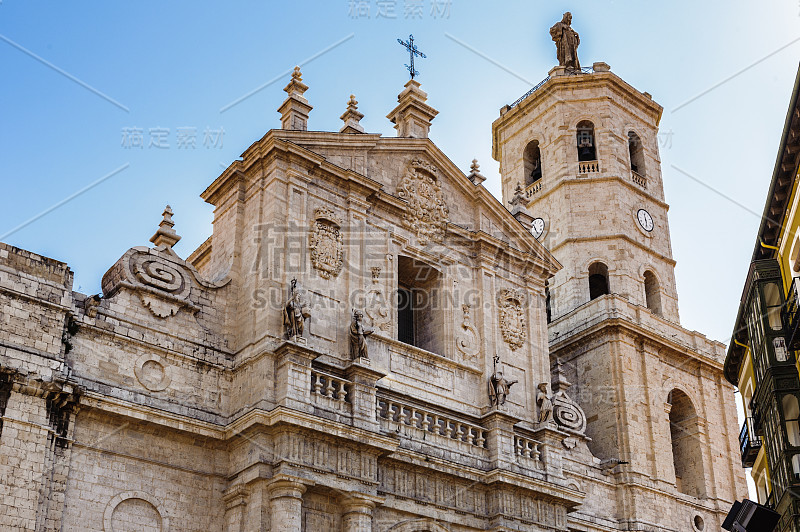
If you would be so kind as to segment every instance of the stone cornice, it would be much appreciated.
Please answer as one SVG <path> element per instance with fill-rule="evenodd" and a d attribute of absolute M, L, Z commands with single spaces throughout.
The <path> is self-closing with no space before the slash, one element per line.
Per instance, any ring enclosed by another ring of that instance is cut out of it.
<path fill-rule="evenodd" d="M 715 359 L 696 348 L 667 336 L 660 334 L 654 330 L 635 322 L 615 308 L 607 312 L 593 313 L 594 320 L 583 322 L 571 329 L 562 333 L 550 341 L 551 356 L 573 343 L 580 342 L 598 334 L 602 334 L 606 330 L 624 330 L 644 338 L 656 345 L 667 347 L 675 353 L 690 357 L 718 371 L 722 370 L 723 365 L 722 360 Z M 658 320 L 662 331 L 667 331 L 671 329 L 678 334 L 682 332 L 686 335 L 698 335 L 711 345 L 717 345 L 724 348 L 724 344 L 706 338 L 693 331 L 689 331 L 677 324 L 653 317 Z M 626 300 L 617 296 L 607 295 L 592 301 L 587 304 L 595 304 L 604 299 L 610 299 L 636 310 L 635 306 Z M 551 328 L 563 320 L 569 319 L 575 312 L 585 308 L 585 305 L 553 321 Z"/>

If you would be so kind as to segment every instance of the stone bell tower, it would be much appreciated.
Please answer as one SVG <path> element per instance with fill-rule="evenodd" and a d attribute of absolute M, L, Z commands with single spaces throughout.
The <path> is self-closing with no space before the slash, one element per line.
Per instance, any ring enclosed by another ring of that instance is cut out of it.
<path fill-rule="evenodd" d="M 586 434 L 592 438 L 589 447 L 605 468 L 607 479 L 616 486 L 616 497 L 608 502 L 621 530 L 717 530 L 734 500 L 746 491 L 737 453 L 738 428 L 732 389 L 721 377 L 724 345 L 680 326 L 668 220 L 658 150 L 658 125 L 663 109 L 648 93 L 639 91 L 611 72 L 608 64 L 599 61 L 583 69 L 577 59 L 578 35 L 571 27 L 571 15 L 566 13 L 563 20 L 550 28 L 560 65 L 550 70 L 548 77 L 512 104 L 504 106 L 493 126 L 493 156 L 500 164 L 504 205 L 544 244 L 564 267 L 550 279 L 547 291 L 550 359 L 559 381 L 571 381 L 570 396 L 577 398 L 587 417 Z"/>
<path fill-rule="evenodd" d="M 678 307 L 666 204 L 664 200 L 657 136 L 662 107 L 611 72 L 607 64 L 598 62 L 591 67 L 577 70 L 561 66 L 553 68 L 544 82 L 515 102 L 501 109 L 501 116 L 493 123 L 493 157 L 500 162 L 504 202 L 510 201 L 518 185 L 529 202 L 526 209 L 534 219 L 533 231 L 565 267 L 549 283 L 551 317 L 556 318 L 605 293 L 617 294 L 673 322 L 678 322 Z"/>

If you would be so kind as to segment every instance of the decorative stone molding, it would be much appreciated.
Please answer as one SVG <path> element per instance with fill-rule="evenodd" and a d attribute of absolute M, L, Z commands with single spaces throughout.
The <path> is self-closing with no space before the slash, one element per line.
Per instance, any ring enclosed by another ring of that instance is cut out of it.
<path fill-rule="evenodd" d="M 110 500 L 103 515 L 103 528 L 104 532 L 114 532 L 113 525 L 113 518 L 114 512 L 120 504 L 129 499 L 139 499 L 148 503 L 153 507 L 160 517 L 160 532 L 169 532 L 169 517 L 163 505 L 154 497 L 143 491 L 127 491 L 117 495 Z"/>
<path fill-rule="evenodd" d="M 242 484 L 233 485 L 224 491 L 222 499 L 226 506 L 227 511 L 239 506 L 243 506 L 247 504 L 250 492 L 249 488 Z"/>
<path fill-rule="evenodd" d="M 134 366 L 134 372 L 137 379 L 142 386 L 151 391 L 161 391 L 167 388 L 171 383 L 171 377 L 168 363 L 160 356 L 153 354 L 144 354 L 138 358 Z"/>
<path fill-rule="evenodd" d="M 392 532 L 450 532 L 449 528 L 448 528 L 431 518 L 423 518 L 403 522 L 393 526 L 388 530 Z"/>
<path fill-rule="evenodd" d="M 420 245 L 424 246 L 431 242 L 441 243 L 444 238 L 449 213 L 449 209 L 445 203 L 438 177 L 438 169 L 431 164 L 421 159 L 413 159 L 409 165 L 397 191 L 398 196 L 408 202 L 407 208 L 403 218 L 403 225 L 416 234 Z"/>
<path fill-rule="evenodd" d="M 316 209 L 315 208 L 309 243 L 312 265 L 319 273 L 322 278 L 329 279 L 333 277 L 337 277 L 341 270 L 343 263 L 343 243 L 341 233 L 341 221 L 331 209 L 321 207 Z"/>
<path fill-rule="evenodd" d="M 523 346 L 527 337 L 526 325 L 523 308 L 523 303 L 525 299 L 524 295 L 517 290 L 509 289 L 502 289 L 498 297 L 499 323 L 503 338 L 513 351 Z"/>

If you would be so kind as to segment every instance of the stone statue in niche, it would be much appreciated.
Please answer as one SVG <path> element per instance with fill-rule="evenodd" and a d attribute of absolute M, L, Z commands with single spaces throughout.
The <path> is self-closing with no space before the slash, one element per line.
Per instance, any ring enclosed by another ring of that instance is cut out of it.
<path fill-rule="evenodd" d="M 502 370 L 497 370 L 497 365 L 500 360 L 499 355 L 493 356 L 494 371 L 489 381 L 489 391 L 490 401 L 492 406 L 499 406 L 505 404 L 506 400 L 511 388 L 519 380 L 510 380 L 506 379 Z"/>
<path fill-rule="evenodd" d="M 303 337 L 305 320 L 311 317 L 311 309 L 306 300 L 304 292 L 298 288 L 296 278 L 291 281 L 289 298 L 284 309 L 284 325 L 286 326 L 288 339 L 299 339 Z"/>
<path fill-rule="evenodd" d="M 363 324 L 363 312 L 354 309 L 353 316 L 350 328 L 350 351 L 351 359 L 355 360 L 359 358 L 368 358 L 368 349 L 366 341 L 366 337 L 372 334 L 375 330 L 371 327 L 368 327 Z"/>
<path fill-rule="evenodd" d="M 538 419 L 539 423 L 544 423 L 553 422 L 553 403 L 547 392 L 547 383 L 543 382 L 538 385 L 538 390 L 536 402 L 539 407 L 539 414 Z"/>
<path fill-rule="evenodd" d="M 580 65 L 577 54 L 577 49 L 579 45 L 580 41 L 578 33 L 571 28 L 572 16 L 570 12 L 566 12 L 563 16 L 562 21 L 558 22 L 550 28 L 550 33 L 552 40 L 556 43 L 557 51 L 557 58 L 560 65 L 572 70 L 580 70 Z"/>

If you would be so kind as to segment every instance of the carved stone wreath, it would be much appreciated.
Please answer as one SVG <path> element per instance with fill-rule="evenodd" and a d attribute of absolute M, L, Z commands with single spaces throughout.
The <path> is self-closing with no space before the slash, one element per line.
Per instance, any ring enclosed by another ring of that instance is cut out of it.
<path fill-rule="evenodd" d="M 502 289 L 498 298 L 499 316 L 499 324 L 503 338 L 509 345 L 512 351 L 517 349 L 523 346 L 526 340 L 526 325 L 524 316 L 523 305 L 524 297 L 519 291 L 510 289 Z"/>
<path fill-rule="evenodd" d="M 322 278 L 328 279 L 338 276 L 341 270 L 343 262 L 343 244 L 341 232 L 341 222 L 330 209 L 321 207 L 314 210 L 314 219 L 311 230 L 309 246 L 312 264 Z"/>
<path fill-rule="evenodd" d="M 430 242 L 441 242 L 444 238 L 449 211 L 444 199 L 438 179 L 438 171 L 436 167 L 420 159 L 413 159 L 410 164 L 403 179 L 398 187 L 398 196 L 408 202 L 407 209 L 403 219 L 403 225 L 412 231 L 416 233 L 420 245 L 426 245 Z"/>

